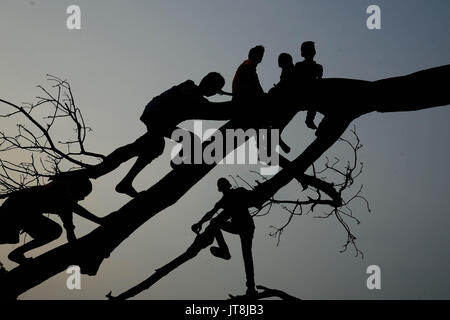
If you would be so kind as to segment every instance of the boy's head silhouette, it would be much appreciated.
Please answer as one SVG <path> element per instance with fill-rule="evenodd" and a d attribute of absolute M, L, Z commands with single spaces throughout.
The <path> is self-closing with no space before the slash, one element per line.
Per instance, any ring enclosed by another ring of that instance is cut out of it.
<path fill-rule="evenodd" d="M 282 69 L 288 68 L 293 66 L 293 60 L 292 56 L 288 53 L 281 53 L 278 58 L 278 66 Z"/>
<path fill-rule="evenodd" d="M 90 180 L 86 178 L 87 179 L 78 179 L 74 181 L 73 182 L 72 186 L 73 194 L 75 195 L 76 199 L 80 201 L 85 199 L 92 191 L 93 187 L 91 182 Z"/>
<path fill-rule="evenodd" d="M 259 45 L 258 46 L 251 48 L 248 55 L 249 60 L 250 60 L 257 64 L 261 63 L 262 60 L 264 55 L 265 50 L 263 46 Z"/>
<path fill-rule="evenodd" d="M 315 43 L 312 41 L 305 41 L 307 42 L 303 42 L 301 46 L 301 56 L 306 60 L 313 60 L 316 54 Z"/>
<path fill-rule="evenodd" d="M 76 178 L 74 179 L 67 179 L 55 180 L 56 184 L 62 187 L 67 186 L 69 189 L 70 194 L 72 198 L 78 202 L 83 200 L 92 192 L 93 188 L 91 181 L 87 178 Z"/>
<path fill-rule="evenodd" d="M 224 193 L 225 193 L 232 188 L 232 187 L 229 181 L 225 178 L 219 178 L 217 182 L 218 191 Z"/>
<path fill-rule="evenodd" d="M 215 72 L 212 72 L 208 74 L 200 81 L 199 87 L 203 95 L 208 97 L 213 96 L 221 91 L 225 84 L 225 80 L 219 73 Z"/>

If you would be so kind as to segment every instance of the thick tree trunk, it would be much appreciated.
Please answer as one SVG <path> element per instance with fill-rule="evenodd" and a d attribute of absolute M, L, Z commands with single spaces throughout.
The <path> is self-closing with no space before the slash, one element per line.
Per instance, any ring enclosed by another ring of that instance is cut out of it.
<path fill-rule="evenodd" d="M 326 78 L 310 84 L 305 88 L 300 87 L 298 92 L 291 92 L 290 101 L 300 102 L 304 109 L 313 108 L 325 115 L 345 117 L 357 117 L 374 111 L 383 112 L 413 111 L 441 106 L 450 104 L 450 94 L 448 88 L 450 80 L 450 65 L 446 65 L 420 71 L 404 76 L 388 78 L 375 81 L 369 81 L 353 79 L 333 78 Z"/>

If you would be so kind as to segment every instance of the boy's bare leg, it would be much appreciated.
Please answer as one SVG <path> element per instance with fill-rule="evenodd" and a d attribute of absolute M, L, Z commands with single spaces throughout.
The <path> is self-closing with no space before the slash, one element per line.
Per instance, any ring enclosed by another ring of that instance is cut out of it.
<path fill-rule="evenodd" d="M 139 154 L 138 142 L 142 137 L 133 143 L 123 146 L 115 150 L 110 154 L 100 163 L 91 168 L 87 169 L 90 177 L 96 179 L 113 171 L 117 168 L 123 163 L 134 157 L 138 156 Z"/>
<path fill-rule="evenodd" d="M 209 249 L 214 256 L 228 260 L 231 258 L 231 253 L 230 255 L 229 249 L 222 234 L 221 229 L 222 228 L 226 231 L 225 229 L 229 229 L 227 225 L 229 223 L 220 223 L 224 225 L 217 225 L 217 230 L 215 233 L 215 238 L 218 246 L 214 248 L 214 246 Z"/>
<path fill-rule="evenodd" d="M 136 197 L 138 193 L 133 187 L 132 184 L 137 175 L 149 164 L 163 153 L 165 145 L 164 136 L 153 136 L 148 133 L 147 134 L 139 139 L 135 142 L 137 150 L 135 151 L 138 153 L 138 157 L 135 163 L 130 170 L 126 175 L 119 183 L 116 187 L 117 192 L 126 194 L 132 197 Z"/>
<path fill-rule="evenodd" d="M 119 183 L 116 187 L 115 190 L 119 193 L 127 194 L 131 197 L 136 197 L 138 193 L 133 187 L 132 184 L 137 175 L 150 163 L 151 163 L 152 159 L 148 159 L 144 157 L 139 156 L 134 164 L 130 170 L 126 175 Z"/>
<path fill-rule="evenodd" d="M 28 222 L 26 226 L 24 226 L 24 231 L 31 236 L 33 240 L 14 250 L 8 255 L 8 259 L 19 264 L 26 262 L 31 259 L 24 256 L 25 253 L 34 249 L 42 246 L 50 242 L 59 238 L 62 233 L 62 229 L 60 225 L 50 219 L 43 216 L 40 216 L 35 218 Z"/>
<path fill-rule="evenodd" d="M 85 178 L 91 178 L 96 179 L 113 171 L 119 167 L 123 163 L 139 155 L 145 140 L 147 139 L 148 132 L 134 142 L 118 148 L 104 158 L 99 164 L 86 168 L 66 172 L 62 172 L 55 175 L 54 180 L 59 179 L 67 179 L 80 177 Z"/>
<path fill-rule="evenodd" d="M 249 230 L 245 230 L 245 233 L 240 234 L 242 250 L 246 279 L 247 291 L 247 295 L 253 295 L 257 293 L 255 288 L 254 271 L 254 266 L 252 252 L 252 244 L 254 229 Z"/>

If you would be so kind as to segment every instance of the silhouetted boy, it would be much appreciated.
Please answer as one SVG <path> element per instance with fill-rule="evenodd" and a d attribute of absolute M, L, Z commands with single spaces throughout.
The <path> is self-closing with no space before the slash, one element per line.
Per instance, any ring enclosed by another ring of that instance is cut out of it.
<path fill-rule="evenodd" d="M 279 104 L 285 98 L 285 94 L 290 92 L 293 88 L 294 82 L 294 67 L 293 60 L 292 56 L 288 53 L 281 53 L 278 58 L 278 65 L 281 69 L 280 82 L 270 89 L 268 93 L 269 94 L 268 98 L 273 102 L 268 104 L 272 106 L 275 104 Z M 284 109 L 273 109 L 272 112 L 274 113 L 270 120 L 274 120 L 277 124 L 276 126 L 271 125 L 270 128 L 277 128 L 281 134 L 284 129 L 291 120 L 293 116 L 292 112 L 288 112 Z M 291 149 L 284 141 L 280 136 L 279 140 L 279 144 L 281 148 L 284 152 L 289 153 Z"/>
<path fill-rule="evenodd" d="M 146 106 L 140 120 L 147 126 L 147 133 L 142 136 L 132 143 L 119 148 L 114 151 L 110 154 L 99 164 L 86 170 L 81 170 L 85 175 L 93 178 L 97 178 L 112 171 L 123 163 L 134 157 L 138 157 L 135 163 L 127 174 L 116 187 L 117 192 L 126 194 L 132 197 L 136 196 L 137 192 L 132 185 L 134 179 L 146 166 L 163 153 L 165 146 L 165 142 L 164 138 L 171 138 L 172 132 L 176 129 L 178 124 L 187 120 L 201 118 L 205 113 L 205 108 L 210 108 L 211 105 L 205 97 L 209 97 L 222 92 L 225 80 L 219 73 L 211 72 L 202 79 L 198 86 L 192 80 L 188 80 L 171 88 L 160 95 L 152 99 Z M 213 114 L 213 111 L 208 112 Z"/>
<path fill-rule="evenodd" d="M 257 46 L 249 50 L 248 59 L 243 62 L 238 68 L 235 74 L 232 84 L 232 88 L 233 100 L 253 103 L 264 95 L 264 91 L 261 86 L 257 73 L 256 69 L 258 64 L 262 62 L 265 50 L 263 46 Z"/>
<path fill-rule="evenodd" d="M 315 43 L 311 41 L 307 41 L 302 43 L 301 48 L 301 55 L 304 59 L 303 61 L 296 63 L 294 70 L 294 75 L 295 79 L 300 85 L 304 87 L 307 83 L 315 80 L 322 79 L 323 75 L 323 66 L 313 61 L 316 54 Z M 314 119 L 316 115 L 316 111 L 308 111 L 305 123 L 309 128 L 314 129 L 318 129 L 314 122 Z"/>
<path fill-rule="evenodd" d="M 26 262 L 29 258 L 25 258 L 24 254 L 29 251 L 42 246 L 60 237 L 62 230 L 59 224 L 44 216 L 44 214 L 55 214 L 59 216 L 62 221 L 67 234 L 67 240 L 70 242 L 76 240 L 73 222 L 73 212 L 87 219 L 101 225 L 102 219 L 94 215 L 78 204 L 78 202 L 84 199 L 92 190 L 92 185 L 88 178 L 71 181 L 55 181 L 43 186 L 37 186 L 11 193 L 0 208 L 0 244 L 14 244 L 19 242 L 19 234 L 24 232 L 31 236 L 33 240 L 14 250 L 8 255 L 9 260 L 13 261 L 19 264 Z"/>
<path fill-rule="evenodd" d="M 217 202 L 213 209 L 207 213 L 198 223 L 192 225 L 191 229 L 197 234 L 201 231 L 203 223 L 211 220 L 211 224 L 215 229 L 215 236 L 218 246 L 209 248 L 214 256 L 228 260 L 231 258 L 230 252 L 222 234 L 221 230 L 240 236 L 246 276 L 247 280 L 247 295 L 256 294 L 254 275 L 254 269 L 252 253 L 252 243 L 254 234 L 255 226 L 252 218 L 245 203 L 248 196 L 248 190 L 241 188 L 232 189 L 230 182 L 226 178 L 221 178 L 217 181 L 218 191 L 223 193 L 222 199 Z M 219 209 L 224 209 L 213 219 L 214 215 Z"/>
<path fill-rule="evenodd" d="M 281 53 L 278 58 L 278 65 L 282 70 L 280 77 L 280 82 L 276 85 L 279 86 L 283 86 L 291 83 L 294 70 L 293 58 L 292 57 L 289 53 Z"/>
<path fill-rule="evenodd" d="M 259 45 L 250 49 L 248 55 L 248 59 L 243 62 L 238 68 L 235 74 L 232 84 L 233 101 L 237 102 L 242 107 L 241 112 L 242 117 L 249 121 L 251 121 L 254 126 L 261 129 L 269 127 L 270 120 L 261 117 L 261 114 L 256 112 L 264 109 L 264 105 L 267 101 L 264 101 L 265 93 L 260 83 L 257 72 L 257 66 L 261 63 L 264 56 L 265 50 L 263 46 Z M 280 142 L 281 147 L 288 153 L 290 149 L 284 142 Z M 266 146 L 260 145 L 259 136 L 255 137 L 258 149 Z"/>

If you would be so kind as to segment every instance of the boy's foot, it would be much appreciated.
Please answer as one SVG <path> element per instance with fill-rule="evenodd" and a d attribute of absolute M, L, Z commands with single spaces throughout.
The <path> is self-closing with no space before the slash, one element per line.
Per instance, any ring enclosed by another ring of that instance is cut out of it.
<path fill-rule="evenodd" d="M 120 183 L 115 187 L 116 192 L 120 193 L 125 194 L 133 198 L 137 196 L 138 194 L 138 193 L 131 185 L 123 184 L 125 183 Z"/>
<path fill-rule="evenodd" d="M 225 259 L 226 260 L 230 260 L 231 256 L 230 252 L 227 250 L 222 249 L 218 247 L 211 247 L 210 250 L 211 254 L 219 258 Z"/>
<path fill-rule="evenodd" d="M 25 257 L 23 253 L 17 253 L 13 251 L 8 255 L 8 259 L 11 261 L 16 263 L 20 265 L 21 264 L 23 264 L 32 260 L 32 258 L 29 258 Z"/>

